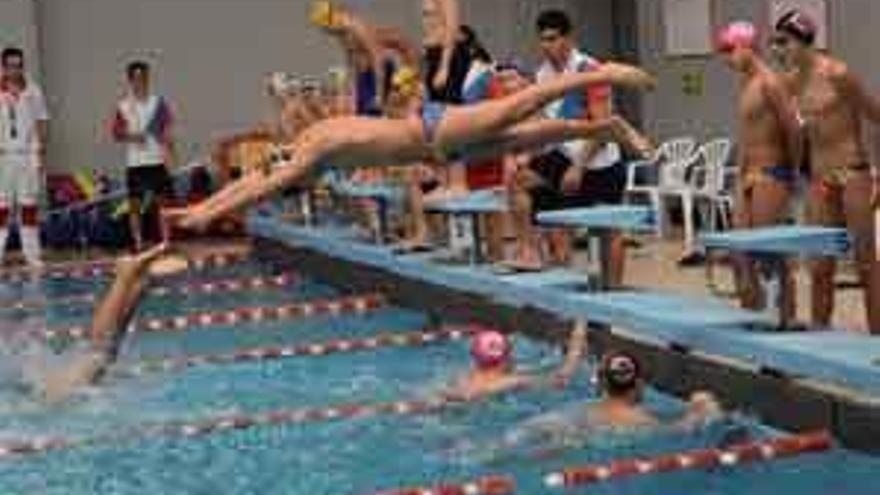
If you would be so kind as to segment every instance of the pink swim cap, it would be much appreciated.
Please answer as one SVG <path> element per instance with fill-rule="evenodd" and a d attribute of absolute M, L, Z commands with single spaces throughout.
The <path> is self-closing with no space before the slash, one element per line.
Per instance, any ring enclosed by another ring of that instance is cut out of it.
<path fill-rule="evenodd" d="M 727 25 L 719 31 L 716 42 L 717 51 L 726 53 L 734 51 L 737 48 L 750 48 L 754 49 L 757 45 L 757 30 L 752 23 L 745 21 L 738 21 Z"/>
<path fill-rule="evenodd" d="M 471 354 L 478 367 L 483 368 L 495 368 L 506 364 L 510 361 L 511 346 L 508 338 L 503 334 L 494 330 L 482 330 L 473 337 L 471 347 Z"/>

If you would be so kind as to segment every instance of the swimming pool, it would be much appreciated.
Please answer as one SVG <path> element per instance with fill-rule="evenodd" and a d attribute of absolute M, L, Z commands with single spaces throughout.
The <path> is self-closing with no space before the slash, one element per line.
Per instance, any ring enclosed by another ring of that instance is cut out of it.
<path fill-rule="evenodd" d="M 572 410 L 597 396 L 585 370 L 568 390 L 529 390 L 478 403 L 455 404 L 427 414 L 374 413 L 351 418 L 314 415 L 305 420 L 183 436 L 184 428 L 168 429 L 168 425 L 196 424 L 272 411 L 314 411 L 351 404 L 388 404 L 396 401 L 425 399 L 469 365 L 466 340 L 443 339 L 424 345 L 377 346 L 355 352 L 340 346 L 338 352 L 273 359 L 248 359 L 218 364 L 193 362 L 166 370 L 138 364 L 272 346 L 309 349 L 308 345 L 343 338 L 359 343 L 382 334 L 409 334 L 423 330 L 433 318 L 411 310 L 387 305 L 359 312 L 302 316 L 279 321 L 203 327 L 182 332 L 141 332 L 126 345 L 121 362 L 105 386 L 63 406 L 49 410 L 9 385 L 0 390 L 0 440 L 60 437 L 79 443 L 74 447 L 0 460 L 0 493 L 92 494 L 189 493 L 320 494 L 364 494 L 406 486 L 423 486 L 500 474 L 514 477 L 518 493 L 701 494 L 874 493 L 880 461 L 842 449 L 765 463 L 635 477 L 569 490 L 545 487 L 544 475 L 562 467 L 713 446 L 733 425 L 718 423 L 692 435 L 658 435 L 650 438 L 621 435 L 595 435 L 583 446 L 546 460 L 530 457 L 531 446 L 523 446 L 496 463 L 491 446 L 525 420 L 549 411 Z M 340 297 L 344 291 L 302 277 L 280 288 L 150 297 L 140 317 L 170 317 L 197 311 L 218 311 L 243 306 L 271 306 L 285 303 Z M 519 337 L 516 342 L 517 361 L 525 368 L 554 367 L 559 353 L 545 345 Z M 265 276 L 278 272 L 274 267 L 249 261 L 230 268 L 200 273 L 187 282 Z M 82 323 L 89 313 L 79 304 L 51 304 L 46 323 L 51 327 Z M 102 279 L 49 282 L 42 290 L 58 300 L 65 294 L 100 290 Z M 671 416 L 682 409 L 680 401 L 649 391 L 647 402 L 662 414 Z M 732 422 L 758 438 L 781 434 L 743 417 Z M 5 326 L 14 326 L 21 314 L 0 314 Z M 7 286 L 2 289 L 14 296 L 21 288 Z"/>

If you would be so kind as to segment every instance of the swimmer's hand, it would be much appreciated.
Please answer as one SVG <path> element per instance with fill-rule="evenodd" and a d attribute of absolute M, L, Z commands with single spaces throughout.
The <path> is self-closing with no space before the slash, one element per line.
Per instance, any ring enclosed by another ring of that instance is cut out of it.
<path fill-rule="evenodd" d="M 154 247 L 134 255 L 119 257 L 116 262 L 116 274 L 119 277 L 132 278 L 137 278 L 143 275 L 150 266 L 153 263 L 168 252 L 170 246 L 166 243 L 160 243 Z"/>
<path fill-rule="evenodd" d="M 624 64 L 610 62 L 602 65 L 600 71 L 608 76 L 610 82 L 614 84 L 644 89 L 653 89 L 656 85 L 656 79 L 651 75 L 642 69 L 632 66 Z"/>
<path fill-rule="evenodd" d="M 54 405 L 64 401 L 80 388 L 93 384 L 96 378 L 103 370 L 106 365 L 106 359 L 99 353 L 90 352 L 76 359 L 71 365 L 55 371 L 46 376 L 42 390 L 42 396 L 47 403 Z"/>
<path fill-rule="evenodd" d="M 162 211 L 163 234 L 163 238 L 168 239 L 171 235 L 171 231 L 173 227 L 178 227 L 186 230 L 195 231 L 202 231 L 206 230 L 210 223 L 205 211 L 197 205 L 180 208 L 167 208 Z"/>
<path fill-rule="evenodd" d="M 674 425 L 683 429 L 694 429 L 702 426 L 709 422 L 718 420 L 724 416 L 724 411 L 718 400 L 711 392 L 705 391 L 697 391 L 692 394 L 688 403 L 688 409 L 682 418 Z"/>
<path fill-rule="evenodd" d="M 449 71 L 445 64 L 441 64 L 436 73 L 431 83 L 434 90 L 438 92 L 442 91 L 447 86 L 449 75 Z"/>

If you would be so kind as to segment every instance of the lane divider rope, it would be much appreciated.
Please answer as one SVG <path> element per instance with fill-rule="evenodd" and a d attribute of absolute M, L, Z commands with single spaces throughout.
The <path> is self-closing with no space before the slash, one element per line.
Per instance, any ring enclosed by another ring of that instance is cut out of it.
<path fill-rule="evenodd" d="M 356 402 L 330 406 L 283 409 L 257 413 L 239 413 L 220 415 L 216 417 L 155 425 L 141 429 L 139 433 L 142 438 L 154 438 L 158 436 L 177 438 L 192 438 L 218 433 L 245 430 L 258 427 L 350 420 L 388 415 L 395 416 L 408 416 L 429 414 L 465 404 L 473 401 L 441 397 L 422 400 L 407 400 L 374 403 Z M 46 437 L 26 440 L 0 441 L 0 460 L 14 457 L 40 454 L 53 451 L 111 442 L 111 438 L 76 439 L 60 437 Z M 132 438 L 131 434 L 124 438 Z"/>
<path fill-rule="evenodd" d="M 462 483 L 455 483 L 451 482 L 443 483 L 430 487 L 417 487 L 403 488 L 379 492 L 373 495 L 508 495 L 513 494 L 516 490 L 516 483 L 514 478 L 510 476 L 500 475 L 493 475 L 480 478 L 475 480 Z"/>
<path fill-rule="evenodd" d="M 571 467 L 545 475 L 544 485 L 550 488 L 567 488 L 604 482 L 629 477 L 688 470 L 705 469 L 722 466 L 732 467 L 745 464 L 797 456 L 804 453 L 825 451 L 832 447 L 832 437 L 826 430 L 765 440 L 747 442 L 726 448 L 704 449 L 640 459 L 620 459 L 607 464 Z"/>
<path fill-rule="evenodd" d="M 705 449 L 660 456 L 649 459 L 620 459 L 607 464 L 568 468 L 545 476 L 545 485 L 551 488 L 568 488 L 626 477 L 681 470 L 704 469 L 720 466 L 734 467 L 744 464 L 797 456 L 801 454 L 824 451 L 832 448 L 832 437 L 827 431 L 814 432 L 787 436 L 766 440 L 747 442 L 724 449 Z M 508 495 L 514 493 L 517 487 L 515 479 L 507 475 L 490 475 L 465 483 L 443 483 L 432 486 L 402 488 L 376 492 L 372 495 Z"/>
<path fill-rule="evenodd" d="M 161 286 L 150 289 L 148 294 L 159 297 L 165 297 L 173 295 L 214 294 L 273 289 L 278 289 L 293 285 L 302 280 L 299 276 L 291 272 L 286 272 L 277 275 L 202 281 L 184 281 L 173 286 Z M 78 304 L 95 303 L 99 297 L 95 294 L 80 294 L 67 296 L 51 298 L 51 306 L 72 306 Z M 1 303 L 8 308 L 21 311 L 35 309 L 44 309 L 50 305 L 48 300 L 6 300 Z"/>
<path fill-rule="evenodd" d="M 237 350 L 226 354 L 211 354 L 168 358 L 164 359 L 146 360 L 133 366 L 124 368 L 125 372 L 137 375 L 151 372 L 179 370 L 198 366 L 282 359 L 297 357 L 318 357 L 342 353 L 349 353 L 395 347 L 423 347 L 431 345 L 462 340 L 470 337 L 477 331 L 471 327 L 464 327 L 412 332 L 381 333 L 370 337 L 337 339 L 322 342 L 306 343 L 284 346 L 265 347 Z"/>
<path fill-rule="evenodd" d="M 180 332 L 192 329 L 217 325 L 229 325 L 290 320 L 305 317 L 324 315 L 337 316 L 350 313 L 362 313 L 383 307 L 387 302 L 382 294 L 367 294 L 331 299 L 326 299 L 274 306 L 247 307 L 217 312 L 196 312 L 181 316 L 164 318 L 148 318 L 137 321 L 134 325 L 135 331 L 159 332 Z M 86 338 L 90 330 L 86 324 L 67 328 L 49 329 L 44 333 L 47 339 L 65 338 L 74 339 Z"/>

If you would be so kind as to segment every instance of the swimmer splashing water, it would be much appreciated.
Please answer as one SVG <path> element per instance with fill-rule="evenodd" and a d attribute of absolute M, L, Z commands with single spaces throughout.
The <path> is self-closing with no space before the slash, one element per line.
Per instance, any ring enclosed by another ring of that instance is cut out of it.
<path fill-rule="evenodd" d="M 117 261 L 115 278 L 104 296 L 96 307 L 90 327 L 90 345 L 86 351 L 72 360 L 71 364 L 47 375 L 41 391 L 48 402 L 57 402 L 68 397 L 79 389 L 99 382 L 117 358 L 129 324 L 143 296 L 151 278 L 178 272 L 186 269 L 187 263 L 184 258 L 169 255 L 169 247 L 165 244 L 161 244 L 149 250 L 136 255 L 123 257 Z"/>

